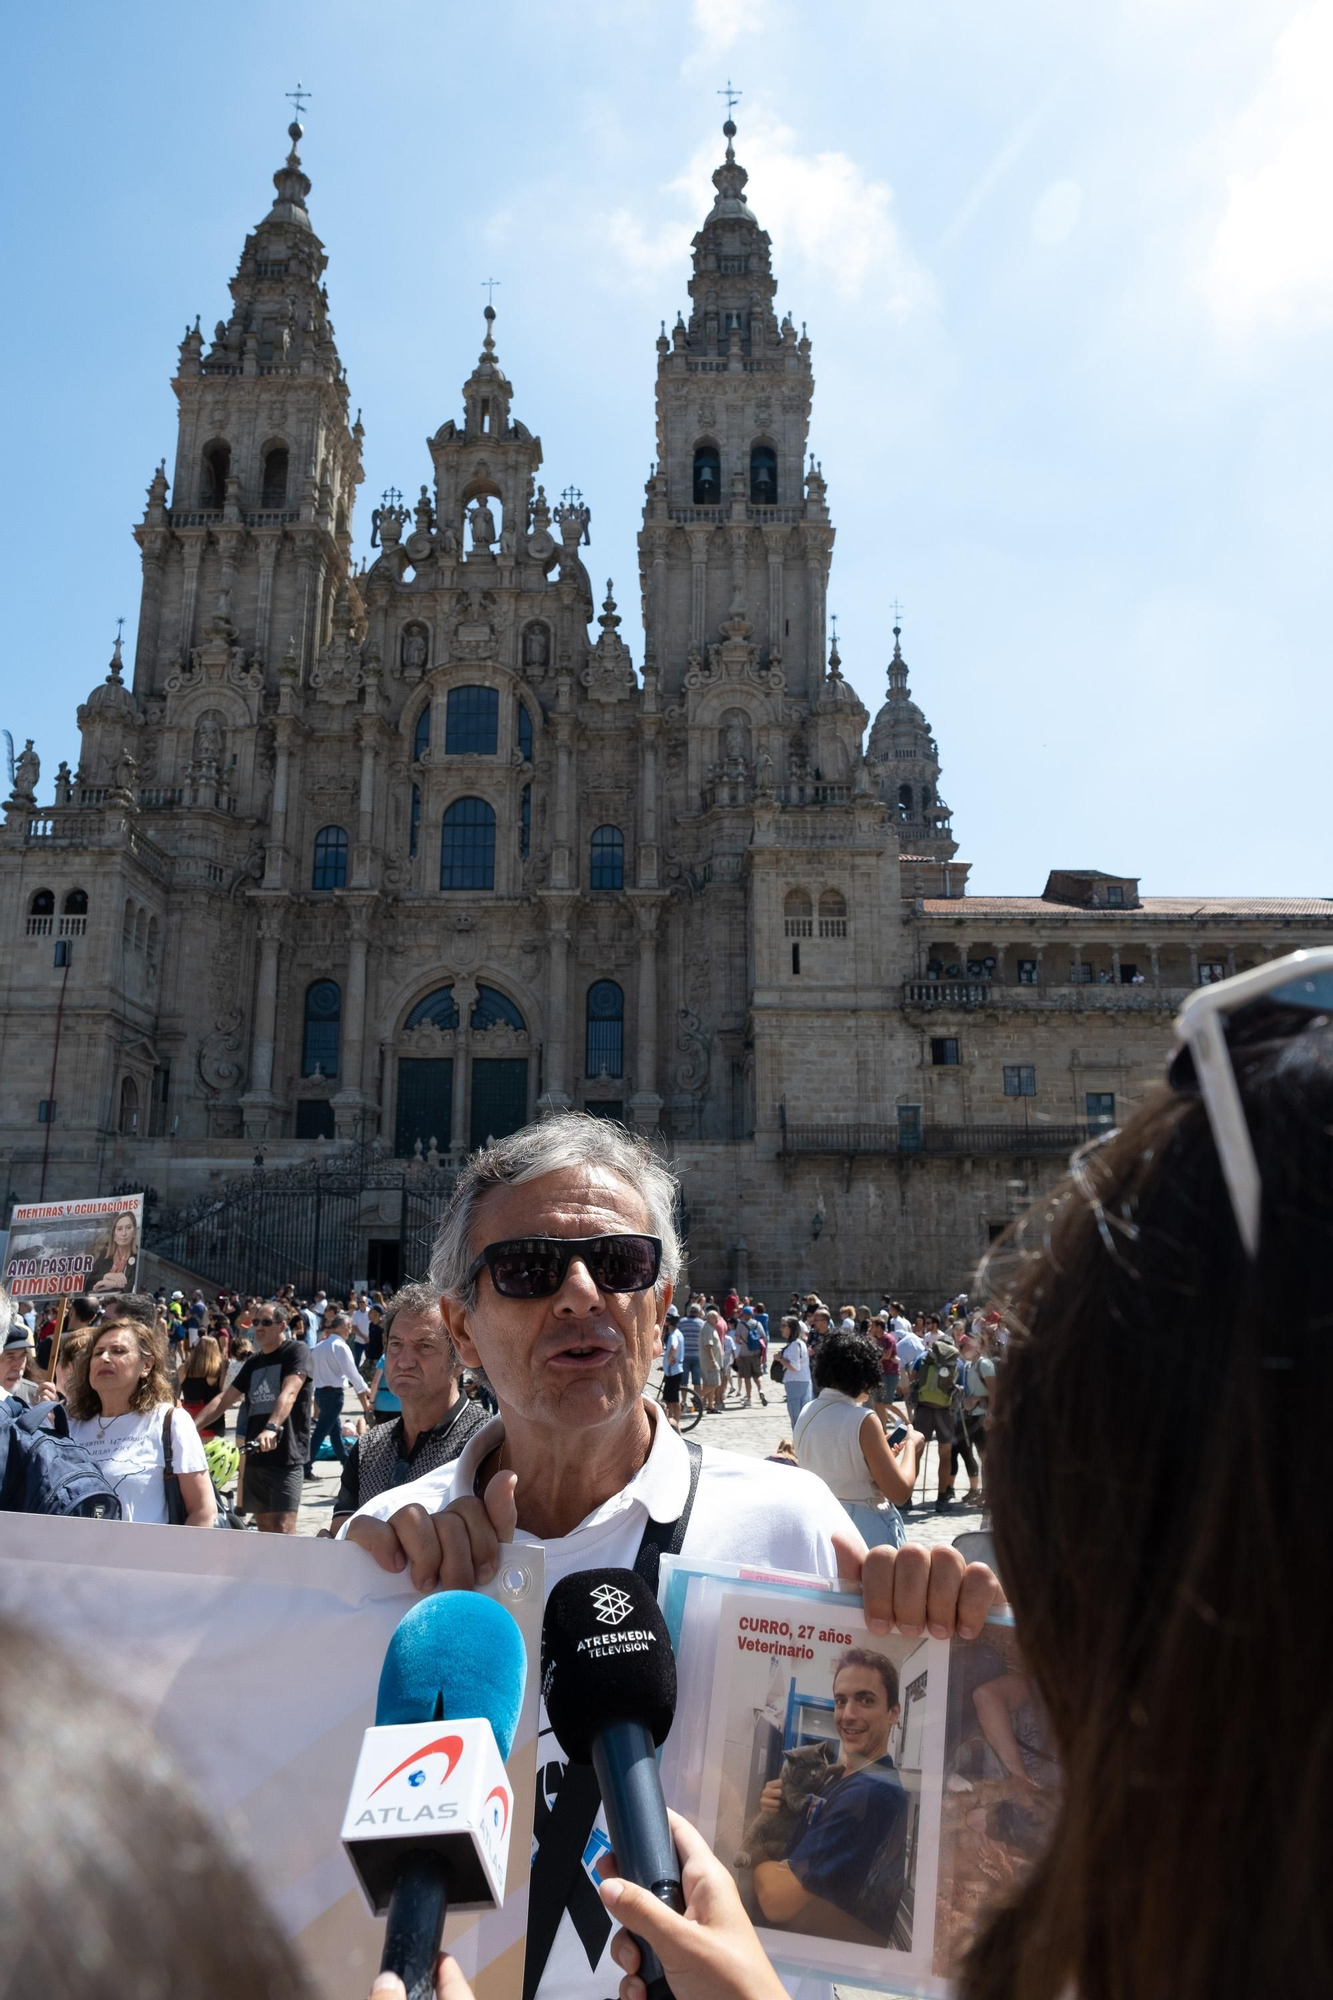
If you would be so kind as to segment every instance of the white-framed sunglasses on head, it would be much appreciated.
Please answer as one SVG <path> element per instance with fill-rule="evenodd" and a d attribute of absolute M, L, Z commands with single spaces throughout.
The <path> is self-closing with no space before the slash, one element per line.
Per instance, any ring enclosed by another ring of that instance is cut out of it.
<path fill-rule="evenodd" d="M 1180 1046 L 1189 1050 L 1243 1245 L 1251 1260 L 1257 1255 L 1260 1229 L 1261 1179 L 1227 1041 L 1228 1018 L 1257 1002 L 1301 1011 L 1311 1023 L 1320 1016 L 1333 1017 L 1333 948 L 1301 950 L 1195 991 L 1185 1002 L 1174 1022 Z"/>

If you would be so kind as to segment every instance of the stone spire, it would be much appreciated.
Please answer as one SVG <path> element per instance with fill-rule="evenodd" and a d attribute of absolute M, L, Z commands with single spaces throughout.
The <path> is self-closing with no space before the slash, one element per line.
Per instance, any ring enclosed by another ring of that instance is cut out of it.
<path fill-rule="evenodd" d="M 910 694 L 907 665 L 901 650 L 901 624 L 893 625 L 894 650 L 887 672 L 887 698 L 871 729 L 867 751 L 880 797 L 891 807 L 905 850 L 951 859 L 957 850 L 950 823 L 950 810 L 939 795 L 940 761 L 938 747 L 923 712 Z"/>
<path fill-rule="evenodd" d="M 778 343 L 779 331 L 771 303 L 777 288 L 772 273 L 770 237 L 759 225 L 745 198 L 748 172 L 737 160 L 733 143 L 738 128 L 729 116 L 722 129 L 727 142 L 724 160 L 711 177 L 716 190 L 713 206 L 693 242 L 693 274 L 688 287 L 693 306 L 686 332 L 690 349 L 727 353 L 733 332 L 744 355 Z"/>
<path fill-rule="evenodd" d="M 234 307 L 228 320 L 217 324 L 212 342 L 198 364 L 205 375 L 265 372 L 319 377 L 344 384 L 322 279 L 328 262 L 322 243 L 313 230 L 307 206 L 311 185 L 296 149 L 304 128 L 294 120 L 289 126 L 290 151 L 273 177 L 275 198 L 267 214 L 246 239 L 237 271 L 229 285 Z M 183 369 L 188 358 L 182 346 Z"/>
<path fill-rule="evenodd" d="M 498 362 L 494 337 L 496 310 L 489 302 L 484 308 L 485 336 L 476 366 L 464 386 L 465 434 L 470 437 L 487 436 L 502 440 L 507 433 L 513 391 Z"/>

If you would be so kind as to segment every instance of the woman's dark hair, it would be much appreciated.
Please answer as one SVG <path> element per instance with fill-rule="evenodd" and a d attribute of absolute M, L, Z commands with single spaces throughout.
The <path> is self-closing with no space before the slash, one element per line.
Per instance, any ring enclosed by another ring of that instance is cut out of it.
<path fill-rule="evenodd" d="M 852 1397 L 878 1389 L 881 1378 L 880 1350 L 876 1341 L 861 1332 L 833 1330 L 826 1334 L 812 1356 L 812 1370 L 817 1390 L 834 1389 Z"/>
<path fill-rule="evenodd" d="M 130 1411 L 148 1413 L 164 1403 L 174 1403 L 176 1392 L 167 1373 L 163 1345 L 157 1334 L 136 1318 L 120 1317 L 118 1312 L 92 1330 L 92 1336 L 75 1360 L 67 1404 L 69 1413 L 75 1420 L 88 1420 L 101 1415 L 100 1397 L 90 1384 L 91 1364 L 103 1339 L 113 1332 L 123 1332 L 137 1342 L 141 1359 L 149 1365 L 130 1396 Z"/>
<path fill-rule="evenodd" d="M 14 1622 L 0 1620 L 0 1823 L 5 1827 L 6 1859 L 0 1874 L 0 1934 L 4 1939 L 3 1992 L 15 2000 L 46 1994 L 64 2000 L 167 2000 L 186 1995 L 195 2000 L 309 2000 L 309 1987 L 257 1888 L 188 1791 L 184 1778 L 130 1707 L 78 1673 L 63 1651 Z"/>
<path fill-rule="evenodd" d="M 1228 1038 L 1263 1185 L 1258 1258 L 1245 1258 L 1215 1145 L 1186 1057 L 1118 1133 L 1083 1151 L 1068 1179 L 995 1247 L 983 1275 L 1012 1328 L 986 1452 L 996 1554 L 1028 1670 L 1048 1708 L 1063 1775 L 1057 1821 L 1043 1858 L 982 1928 L 962 1968 L 961 2000 L 1052 2000 L 1069 1991 L 1086 2000 L 1236 2000 L 1258 1992 L 1307 1997 L 1333 1992 L 1333 1910 L 1323 1861 L 1333 1829 L 1333 1722 L 1327 1683 L 1333 1648 L 1333 1592 L 1327 1588 L 1326 1396 L 1333 1332 L 1333 1025 L 1327 1017 L 1282 1041 L 1272 1008 L 1235 1016 Z"/>
<path fill-rule="evenodd" d="M 832 1685 L 836 1686 L 837 1677 L 844 1668 L 853 1666 L 878 1672 L 884 1684 L 889 1710 L 898 1706 L 900 1697 L 898 1671 L 889 1657 L 868 1648 L 853 1647 L 844 1651 L 835 1664 L 832 1677 Z"/>

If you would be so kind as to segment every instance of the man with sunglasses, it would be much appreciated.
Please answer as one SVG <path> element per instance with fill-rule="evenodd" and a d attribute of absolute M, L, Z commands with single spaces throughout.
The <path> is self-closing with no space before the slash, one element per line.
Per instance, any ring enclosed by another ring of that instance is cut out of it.
<path fill-rule="evenodd" d="M 522 1130 L 472 1156 L 459 1179 L 431 1259 L 445 1325 L 464 1365 L 486 1370 L 500 1413 L 472 1436 L 456 1461 L 369 1501 L 341 1531 L 389 1571 L 408 1572 L 418 1589 L 470 1588 L 496 1575 L 500 1545 L 533 1538 L 544 1544 L 547 1588 L 580 1569 L 641 1564 L 651 1544 L 695 1557 L 862 1580 L 871 1628 L 975 1634 L 994 1598 L 994 1578 L 950 1548 L 869 1552 L 822 1480 L 712 1447 L 692 1450 L 644 1393 L 681 1258 L 673 1217 L 679 1193 L 673 1176 L 650 1146 L 607 1121 L 571 1113 Z M 608 1991 L 617 1976 L 603 1961 L 611 1929 L 581 1893 L 577 1871 L 558 1902 L 544 1990 Z M 545 1731 L 538 1793 L 554 1814 L 562 1814 L 560 1750 Z M 539 1834 L 538 1869 L 551 1874 L 559 1841 Z M 564 1829 L 566 1849 L 580 1855 L 593 1822 L 584 1830 Z"/>
<path fill-rule="evenodd" d="M 198 1415 L 197 1424 L 201 1429 L 243 1398 L 247 1404 L 244 1486 L 245 1503 L 260 1532 L 295 1534 L 309 1452 L 312 1419 L 311 1354 L 303 1341 L 290 1336 L 287 1309 L 272 1299 L 255 1308 L 252 1327 L 261 1349 L 242 1364 L 235 1377 Z"/>

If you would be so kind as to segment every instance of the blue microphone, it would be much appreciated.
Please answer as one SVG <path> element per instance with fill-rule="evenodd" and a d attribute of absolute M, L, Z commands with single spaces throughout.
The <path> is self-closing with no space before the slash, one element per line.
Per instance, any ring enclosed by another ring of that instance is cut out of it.
<path fill-rule="evenodd" d="M 365 1735 L 341 1836 L 373 1912 L 387 1918 L 381 1970 L 399 1974 L 410 2000 L 434 2000 L 434 1969 L 449 1908 L 497 1908 L 502 1898 L 513 1796 L 504 1770 L 521 1714 L 527 1674 L 527 1652 L 518 1624 L 501 1604 L 473 1592 L 449 1591 L 421 1599 L 406 1612 L 390 1639 L 379 1683 L 375 1725 Z"/>

